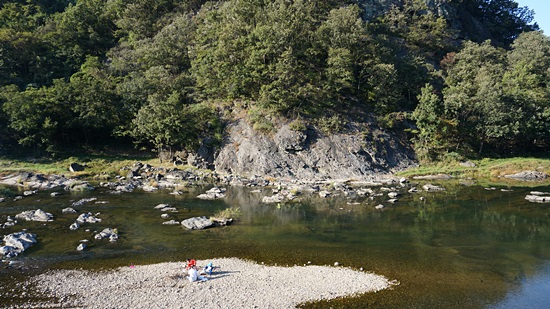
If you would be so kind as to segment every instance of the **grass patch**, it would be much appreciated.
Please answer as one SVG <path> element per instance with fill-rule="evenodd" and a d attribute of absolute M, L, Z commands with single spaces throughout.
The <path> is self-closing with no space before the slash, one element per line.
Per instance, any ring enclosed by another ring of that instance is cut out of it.
<path fill-rule="evenodd" d="M 73 176 L 89 177 L 93 177 L 97 175 L 107 175 L 111 176 L 120 175 L 122 167 L 133 165 L 136 162 L 158 166 L 173 167 L 172 162 L 165 162 L 161 164 L 156 156 L 135 156 L 113 155 L 94 155 L 85 154 L 81 155 L 77 155 L 66 158 L 50 159 L 52 158 L 20 158 L 0 157 L 0 174 L 4 175 L 15 172 L 31 172 L 49 175 L 50 174 L 65 174 L 69 173 Z M 69 172 L 69 166 L 73 161 L 85 166 L 84 171 L 73 173 Z"/>
<path fill-rule="evenodd" d="M 230 219 L 236 219 L 242 216 L 242 212 L 241 212 L 240 208 L 236 207 L 230 207 L 232 208 L 227 208 L 218 212 L 212 216 L 213 218 Z"/>
<path fill-rule="evenodd" d="M 448 174 L 458 178 L 468 178 L 483 179 L 495 183 L 510 182 L 504 176 L 528 170 L 542 172 L 550 175 L 550 159 L 532 158 L 518 158 L 496 159 L 485 158 L 481 160 L 472 161 L 477 166 L 473 167 L 462 167 L 459 162 L 441 162 L 430 164 L 424 164 L 416 168 L 410 168 L 395 175 L 407 177 L 426 175 L 442 174 Z M 550 183 L 550 178 L 545 181 Z"/>

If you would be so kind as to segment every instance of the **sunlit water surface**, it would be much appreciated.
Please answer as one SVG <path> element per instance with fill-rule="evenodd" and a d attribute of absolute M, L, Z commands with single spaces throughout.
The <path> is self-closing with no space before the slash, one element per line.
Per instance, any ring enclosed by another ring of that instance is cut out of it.
<path fill-rule="evenodd" d="M 204 259 L 219 257 L 239 257 L 274 265 L 331 264 L 338 262 L 344 266 L 364 269 L 401 282 L 398 286 L 380 293 L 304 305 L 313 308 L 345 307 L 410 308 L 550 308 L 550 204 L 530 203 L 523 198 L 531 190 L 550 192 L 550 187 L 527 188 L 509 187 L 490 190 L 481 187 L 444 184 L 446 192 L 408 194 L 406 188 L 401 188 L 398 202 L 392 205 L 386 202 L 388 197 L 381 196 L 373 200 L 340 196 L 323 200 L 315 195 L 303 194 L 298 202 L 278 204 L 261 204 L 261 197 L 272 193 L 265 187 L 260 194 L 245 188 L 229 188 L 225 199 L 214 201 L 201 201 L 195 197 L 209 187 L 190 188 L 186 195 L 176 196 L 164 192 L 150 193 L 138 192 L 113 195 L 103 189 L 77 194 L 64 193 L 59 197 L 51 197 L 49 192 L 41 192 L 18 201 L 8 200 L 0 204 L 0 222 L 22 211 L 39 208 L 55 215 L 55 221 L 46 223 L 21 222 L 14 227 L 0 231 L 4 235 L 25 229 L 38 235 L 38 243 L 16 259 L 17 266 L 0 269 L 0 303 L 12 305 L 34 298 L 32 293 L 23 294 L 13 284 L 35 273 L 51 268 L 82 268 L 95 269 L 169 261 L 182 261 L 189 257 Z M 196 216 L 209 216 L 228 207 L 239 207 L 244 215 L 232 226 L 198 231 L 188 231 L 179 226 L 162 225 L 161 212 L 153 207 L 161 203 L 167 203 L 179 210 L 169 214 L 177 221 Z M 79 214 L 62 214 L 61 210 L 79 199 L 93 197 L 97 200 L 75 208 L 80 212 L 100 213 L 101 223 L 84 225 L 76 231 L 70 231 L 69 226 Z M 93 240 L 93 233 L 106 227 L 117 228 L 121 237 L 116 243 Z M 90 239 L 89 247 L 82 253 L 75 250 L 81 239 Z M 378 211 L 373 207 L 381 203 L 387 206 Z"/>

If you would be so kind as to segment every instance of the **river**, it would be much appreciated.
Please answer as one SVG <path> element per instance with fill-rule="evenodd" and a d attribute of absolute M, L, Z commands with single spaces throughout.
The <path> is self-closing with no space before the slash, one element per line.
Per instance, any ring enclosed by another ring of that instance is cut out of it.
<path fill-rule="evenodd" d="M 550 308 L 549 284 L 550 280 L 550 204 L 530 203 L 523 198 L 531 191 L 550 192 L 549 186 L 527 188 L 510 186 L 491 188 L 447 182 L 441 184 L 447 191 L 407 193 L 408 187 L 399 189 L 398 203 L 387 204 L 388 196 L 350 198 L 344 195 L 323 199 L 314 194 L 302 194 L 297 201 L 278 204 L 261 204 L 262 195 L 270 195 L 271 189 L 262 188 L 260 193 L 251 188 L 229 187 L 225 199 L 210 201 L 197 199 L 208 187 L 189 188 L 185 194 L 176 196 L 167 192 L 111 194 L 104 188 L 77 194 L 57 190 L 63 194 L 52 198 L 49 191 L 42 191 L 17 201 L 10 198 L 0 204 L 0 222 L 24 210 L 41 209 L 56 216 L 52 223 L 21 222 L 1 231 L 4 235 L 24 229 L 37 235 L 38 243 L 15 259 L 17 265 L 0 269 L 0 300 L 5 306 L 16 305 L 38 297 L 30 291 L 22 291 L 17 283 L 36 273 L 52 268 L 73 268 L 102 269 L 126 265 L 173 261 L 183 261 L 188 257 L 203 259 L 218 257 L 238 257 L 274 265 L 335 264 L 370 271 L 401 282 L 392 289 L 358 297 L 306 304 L 306 308 L 357 308 L 361 307 L 396 308 Z M 240 207 L 243 216 L 231 226 L 191 232 L 178 226 L 162 225 L 161 212 L 153 207 L 165 202 L 178 209 L 178 213 L 170 213 L 172 219 L 179 221 L 194 216 L 209 216 L 228 207 Z M 80 212 L 98 213 L 103 222 L 84 225 L 74 232 L 68 228 L 79 214 L 62 214 L 61 210 L 82 198 L 98 198 L 75 208 Z M 107 227 L 118 229 L 120 238 L 116 243 L 93 240 L 93 233 Z M 75 250 L 81 239 L 90 239 L 89 246 L 82 253 Z M 380 203 L 386 205 L 381 211 L 374 208 Z"/>

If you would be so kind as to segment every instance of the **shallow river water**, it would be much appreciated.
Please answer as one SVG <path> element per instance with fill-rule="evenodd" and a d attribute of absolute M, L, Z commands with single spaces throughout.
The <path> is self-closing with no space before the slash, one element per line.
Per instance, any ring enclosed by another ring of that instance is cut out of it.
<path fill-rule="evenodd" d="M 274 265 L 329 264 L 336 262 L 346 267 L 361 268 L 400 282 L 399 286 L 374 294 L 303 305 L 309 308 L 526 308 L 550 308 L 550 204 L 530 203 L 523 198 L 531 191 L 550 191 L 550 187 L 521 188 L 517 187 L 498 187 L 491 190 L 482 187 L 443 183 L 447 190 L 443 192 L 409 194 L 406 187 L 400 190 L 399 201 L 393 205 L 386 202 L 387 196 L 381 196 L 372 201 L 366 198 L 351 199 L 342 195 L 327 199 L 308 194 L 302 194 L 297 202 L 277 204 L 261 204 L 261 196 L 270 195 L 271 189 L 263 188 L 259 194 L 247 188 L 227 188 L 227 198 L 215 201 L 205 201 L 194 198 L 209 187 L 190 188 L 186 194 L 177 197 L 166 192 L 148 193 L 139 191 L 114 195 L 101 188 L 90 192 L 75 194 L 57 190 L 63 194 L 52 198 L 49 191 L 42 191 L 17 201 L 8 199 L 0 204 L 0 222 L 24 210 L 41 209 L 54 215 L 56 220 L 47 223 L 21 222 L 12 227 L 0 231 L 0 235 L 26 230 L 37 235 L 38 243 L 16 258 L 16 266 L 0 268 L 0 303 L 7 307 L 35 298 L 31 291 L 23 291 L 15 284 L 36 273 L 51 268 L 78 268 L 97 269 L 169 261 L 183 261 L 188 257 L 203 259 L 218 257 L 238 257 Z M 162 225 L 161 212 L 153 207 L 165 202 L 179 210 L 171 215 L 177 221 L 196 216 L 209 216 L 228 207 L 240 207 L 243 216 L 232 226 L 190 232 L 179 226 Z M 85 224 L 77 231 L 70 231 L 69 226 L 79 214 L 62 214 L 61 210 L 79 199 L 92 197 L 98 199 L 75 208 L 80 212 L 100 212 L 101 223 Z M 120 239 L 115 243 L 93 240 L 92 233 L 107 227 L 118 228 Z M 92 239 L 83 253 L 75 250 L 81 239 Z M 378 211 L 373 207 L 381 203 L 387 206 Z"/>

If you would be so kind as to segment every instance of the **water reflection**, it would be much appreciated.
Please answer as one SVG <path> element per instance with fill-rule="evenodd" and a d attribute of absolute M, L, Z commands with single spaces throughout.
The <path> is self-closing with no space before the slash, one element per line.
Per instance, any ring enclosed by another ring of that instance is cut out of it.
<path fill-rule="evenodd" d="M 504 300 L 495 305 L 488 306 L 489 308 L 496 309 L 519 308 L 550 308 L 550 264 L 545 264 L 538 272 L 535 276 L 528 278 L 523 278 L 520 286 L 509 292 Z"/>
<path fill-rule="evenodd" d="M 372 200 L 364 197 L 342 195 L 329 199 L 322 199 L 315 195 L 303 194 L 295 203 L 261 204 L 262 197 L 271 194 L 270 189 L 229 188 L 225 200 L 203 201 L 194 197 L 208 188 L 189 188 L 183 196 L 173 196 L 166 192 L 113 195 L 101 190 L 77 195 L 66 194 L 52 199 L 46 191 L 15 202 L 10 200 L 0 204 L 0 220 L 25 210 L 40 208 L 55 215 L 55 221 L 47 224 L 24 222 L 5 230 L 5 234 L 26 228 L 39 236 L 39 243 L 18 259 L 23 263 L 48 267 L 74 267 L 97 268 L 167 261 L 181 261 L 190 256 L 204 258 L 235 256 L 272 264 L 332 264 L 336 261 L 346 266 L 364 268 L 400 281 L 401 285 L 391 291 L 314 305 L 324 307 L 361 307 L 374 304 L 378 307 L 463 308 L 480 308 L 490 306 L 497 308 L 514 307 L 516 303 L 535 296 L 544 301 L 548 285 L 539 283 L 549 281 L 550 239 L 550 205 L 529 203 L 523 199 L 529 189 L 515 188 L 511 191 L 487 190 L 479 187 L 447 186 L 446 192 L 410 194 L 403 188 L 397 204 L 386 203 L 387 197 L 379 196 Z M 200 231 L 187 231 L 178 226 L 163 226 L 160 212 L 153 206 L 166 202 L 179 210 L 170 216 L 178 221 L 195 216 L 209 216 L 226 207 L 240 207 L 244 216 L 234 226 Z M 67 228 L 77 215 L 63 215 L 60 210 L 83 197 L 95 197 L 104 204 L 87 203 L 77 209 L 81 212 L 101 212 L 102 224 L 85 226 L 74 232 Z M 93 231 L 106 227 L 117 227 L 121 237 L 117 243 L 91 241 L 89 249 L 81 253 L 74 251 L 80 239 L 89 239 Z M 5 287 L 9 279 L 4 270 L 0 270 L 0 281 Z M 374 206 L 381 203 L 387 207 L 377 211 Z M 537 191 L 550 191 L 547 186 Z"/>

